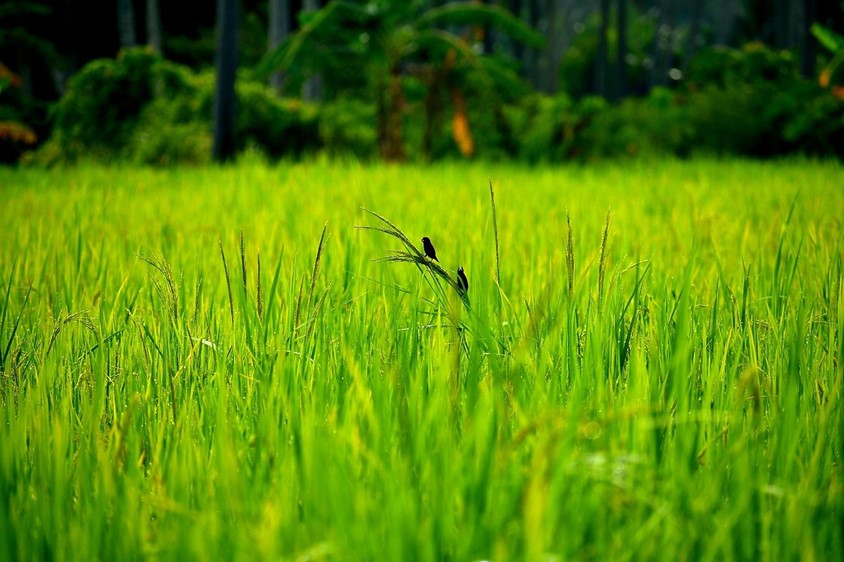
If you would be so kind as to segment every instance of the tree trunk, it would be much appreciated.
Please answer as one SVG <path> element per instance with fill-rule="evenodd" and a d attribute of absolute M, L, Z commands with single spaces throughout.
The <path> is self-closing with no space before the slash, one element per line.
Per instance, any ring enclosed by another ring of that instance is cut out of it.
<path fill-rule="evenodd" d="M 616 57 L 616 86 L 615 91 L 617 100 L 623 99 L 627 94 L 627 65 L 626 61 L 627 51 L 627 0 L 618 0 L 617 23 L 617 37 L 618 39 Z"/>
<path fill-rule="evenodd" d="M 775 0 L 774 5 L 775 39 L 776 48 L 784 49 L 788 48 L 789 22 L 788 18 L 789 8 L 789 0 Z"/>
<path fill-rule="evenodd" d="M 136 45 L 134 9 L 132 0 L 117 0 L 118 32 L 119 30 L 119 48 L 131 47 Z"/>
<path fill-rule="evenodd" d="M 527 47 L 519 47 L 521 54 L 521 61 L 524 71 L 526 79 L 533 89 L 538 90 L 542 90 L 543 77 L 540 59 L 543 54 Z M 539 0 L 524 0 L 522 8 L 523 12 L 522 19 L 531 27 L 542 33 L 545 29 L 540 29 L 541 19 L 539 4 Z"/>
<path fill-rule="evenodd" d="M 595 84 L 596 92 L 603 97 L 607 97 L 608 91 L 607 85 L 608 45 L 608 32 L 610 12 L 610 0 L 600 0 L 600 15 L 599 42 L 595 70 Z"/>
<path fill-rule="evenodd" d="M 520 41 L 508 41 L 508 43 L 511 47 L 513 56 L 522 66 L 522 74 L 527 77 L 526 73 L 527 69 L 525 63 L 525 54 L 526 48 Z M 523 0 L 510 0 L 508 8 L 515 16 L 526 21 L 523 14 Z"/>
<path fill-rule="evenodd" d="M 687 45 L 684 66 L 685 70 L 689 68 L 698 51 L 700 30 L 700 23 L 702 16 L 703 4 L 703 0 L 692 0 L 692 5 L 690 29 Z"/>
<path fill-rule="evenodd" d="M 668 83 L 669 72 L 673 63 L 674 45 L 674 31 L 677 18 L 676 11 L 677 7 L 672 0 L 658 0 L 658 14 L 654 21 L 655 30 L 652 51 L 653 65 L 649 87 L 664 86 Z"/>
<path fill-rule="evenodd" d="M 452 120 L 452 137 L 462 156 L 470 159 L 474 154 L 475 148 L 468 116 L 465 100 L 461 92 L 456 88 L 450 88 L 450 94 L 454 110 L 454 114 Z"/>
<path fill-rule="evenodd" d="M 732 36 L 731 32 L 733 15 L 732 10 L 733 0 L 719 0 L 715 11 L 713 28 L 714 34 L 713 40 L 716 45 L 730 45 Z"/>
<path fill-rule="evenodd" d="M 542 71 L 544 78 L 543 90 L 552 95 L 559 90 L 559 65 L 565 50 L 566 36 L 566 24 L 564 4 L 561 0 L 545 0 L 544 4 L 545 20 L 545 26 L 544 33 L 546 41 L 546 47 L 542 56 Z"/>
<path fill-rule="evenodd" d="M 660 41 L 659 37 L 662 20 L 661 6 L 658 0 L 654 3 L 653 14 L 653 34 L 649 48 L 650 52 L 650 57 L 651 64 L 647 76 L 647 86 L 648 92 L 657 85 L 657 76 L 659 65 L 659 45 Z"/>
<path fill-rule="evenodd" d="M 155 53 L 159 54 L 163 54 L 162 45 L 161 23 L 159 5 L 159 0 L 146 0 L 146 16 L 147 38 L 147 44 L 150 45 Z"/>
<path fill-rule="evenodd" d="M 546 39 L 546 48 L 538 52 L 534 51 L 531 54 L 534 64 L 535 77 L 534 88 L 543 93 L 550 93 L 551 89 L 549 82 L 551 77 L 549 55 L 549 45 L 552 34 L 551 29 L 551 24 L 553 16 L 553 10 L 547 0 L 535 0 L 533 6 L 535 23 L 532 27 Z"/>
<path fill-rule="evenodd" d="M 453 61 L 455 57 L 448 55 L 440 69 L 432 65 L 427 65 L 422 68 L 419 76 L 425 87 L 426 92 L 424 103 L 425 116 L 420 150 L 423 161 L 427 162 L 431 161 L 434 134 L 443 108 L 441 100 L 442 85 L 447 71 L 451 65 L 449 61 Z"/>
<path fill-rule="evenodd" d="M 382 140 L 381 147 L 382 158 L 386 161 L 393 161 L 400 162 L 405 160 L 406 156 L 403 141 L 403 124 L 404 94 L 399 70 L 397 66 L 391 68 L 388 84 L 386 118 L 385 136 Z"/>
<path fill-rule="evenodd" d="M 804 0 L 804 19 L 802 29 L 802 51 L 801 70 L 804 77 L 809 78 L 813 77 L 815 73 L 816 51 L 816 47 L 815 40 L 811 32 L 811 27 L 817 18 L 817 7 L 816 0 Z"/>
<path fill-rule="evenodd" d="M 237 60 L 238 0 L 218 0 L 217 7 L 217 48 L 216 61 L 217 77 L 214 104 L 214 122 L 213 157 L 218 162 L 228 160 L 233 156 L 235 149 L 234 137 L 235 115 L 235 83 Z"/>
<path fill-rule="evenodd" d="M 323 93 L 323 85 L 322 76 L 319 74 L 315 74 L 307 79 L 303 85 L 302 92 L 302 98 L 306 101 L 314 102 L 321 100 Z M 308 11 L 318 11 L 320 8 L 320 0 L 303 0 L 303 10 Z"/>
<path fill-rule="evenodd" d="M 676 0 L 664 0 L 666 15 L 665 21 L 666 29 L 664 47 L 661 58 L 662 66 L 662 80 L 663 84 L 670 84 L 669 79 L 674 80 L 676 78 L 670 78 L 672 74 L 671 72 L 675 63 L 674 57 L 675 53 L 675 31 L 678 25 L 680 7 L 683 3 Z"/>
<path fill-rule="evenodd" d="M 31 99 L 33 96 L 33 90 L 32 67 L 28 59 L 24 58 L 19 52 L 18 57 L 18 67 L 20 75 L 20 85 L 21 91 L 25 97 Z"/>
<path fill-rule="evenodd" d="M 481 38 L 483 46 L 483 52 L 488 55 L 492 54 L 495 46 L 494 34 L 495 32 L 493 26 L 481 26 L 478 28 L 482 30 L 482 36 Z M 480 3 L 487 3 L 492 5 L 496 5 L 496 1 L 489 1 L 485 2 L 481 0 Z"/>
<path fill-rule="evenodd" d="M 290 9 L 289 0 L 269 0 L 268 50 L 273 51 L 286 39 L 290 31 Z M 282 93 L 284 78 L 283 73 L 279 71 L 274 71 L 269 78 L 269 84 L 278 94 Z"/>

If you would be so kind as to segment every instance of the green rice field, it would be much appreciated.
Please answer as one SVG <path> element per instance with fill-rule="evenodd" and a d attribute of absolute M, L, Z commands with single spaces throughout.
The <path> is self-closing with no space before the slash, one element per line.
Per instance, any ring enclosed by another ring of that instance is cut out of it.
<path fill-rule="evenodd" d="M 510 164 L 362 165 L 326 162 L 274 165 L 248 160 L 229 167 L 150 169 L 115 166 L 45 170 L 0 168 L 0 560 L 475 561 L 827 561 L 844 559 L 844 411 L 844 168 L 837 162 L 661 161 L 530 168 Z M 421 236 L 432 238 L 439 262 L 422 255 Z M 468 292 L 455 284 L 458 265 L 466 270 Z"/>

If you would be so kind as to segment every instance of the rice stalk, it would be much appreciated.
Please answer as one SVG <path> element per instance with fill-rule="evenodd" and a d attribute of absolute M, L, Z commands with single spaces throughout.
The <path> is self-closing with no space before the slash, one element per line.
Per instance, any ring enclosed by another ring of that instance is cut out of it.
<path fill-rule="evenodd" d="M 200 309 L 201 295 L 203 280 L 203 278 L 201 274 L 197 280 L 195 292 L 194 309 L 192 321 L 195 323 L 197 321 L 198 315 Z"/>
<path fill-rule="evenodd" d="M 313 298 L 316 281 L 319 272 L 326 234 L 327 228 L 327 223 L 322 231 L 315 258 L 309 290 L 308 301 L 310 302 Z"/>
<path fill-rule="evenodd" d="M 446 306 L 447 300 L 439 282 L 443 281 L 454 289 L 466 307 L 471 307 L 466 292 L 460 292 L 456 278 L 453 278 L 449 272 L 436 262 L 430 259 L 414 245 L 402 230 L 386 218 L 376 212 L 363 208 L 361 209 L 380 220 L 386 227 L 359 225 L 354 228 L 361 230 L 369 230 L 383 233 L 400 240 L 405 247 L 405 251 L 397 250 L 390 251 L 388 255 L 372 259 L 376 262 L 414 263 L 436 294 L 441 305 Z M 433 274 L 429 277 L 424 275 L 426 271 Z"/>
<path fill-rule="evenodd" d="M 295 312 L 294 313 L 293 334 L 293 338 L 295 341 L 299 326 L 299 321 L 301 309 L 303 293 L 304 283 L 304 276 L 300 281 Z"/>
<path fill-rule="evenodd" d="M 234 306 L 232 290 L 230 277 L 224 250 L 220 239 L 219 244 L 226 281 L 228 296 L 229 298 L 231 322 L 234 326 Z"/>
<path fill-rule="evenodd" d="M 243 231 L 241 229 L 239 239 L 239 245 L 240 251 L 241 265 L 242 283 L 244 295 L 244 303 L 248 297 L 247 273 L 247 269 L 245 251 L 245 247 Z"/>
<path fill-rule="evenodd" d="M 157 258 L 152 258 L 138 254 L 139 259 L 140 259 L 152 267 L 155 271 L 159 272 L 164 280 L 166 291 L 157 279 L 153 278 L 152 281 L 154 286 L 167 307 L 174 322 L 177 321 L 179 314 L 179 300 L 178 289 L 175 282 L 171 268 L 168 262 L 161 256 Z"/>
<path fill-rule="evenodd" d="M 497 216 L 495 202 L 493 185 L 490 178 L 489 185 L 492 214 L 494 238 L 495 244 L 496 281 L 497 284 L 500 288 L 501 281 L 500 266 L 499 243 L 499 238 L 497 222 Z"/>
<path fill-rule="evenodd" d="M 263 324 L 263 313 L 264 311 L 263 296 L 261 278 L 261 260 L 260 251 L 258 251 L 257 255 L 256 288 L 257 306 L 257 311 L 259 319 Z"/>
<path fill-rule="evenodd" d="M 573 289 L 575 273 L 574 245 L 573 234 L 569 212 L 566 210 L 567 230 L 567 238 L 565 246 L 567 275 L 568 277 L 568 292 L 570 299 L 573 295 Z"/>
<path fill-rule="evenodd" d="M 602 301 L 604 287 L 605 269 L 606 262 L 605 262 L 607 242 L 611 219 L 609 210 L 608 211 L 605 224 L 603 229 L 600 250 L 598 278 L 598 300 L 599 308 Z"/>

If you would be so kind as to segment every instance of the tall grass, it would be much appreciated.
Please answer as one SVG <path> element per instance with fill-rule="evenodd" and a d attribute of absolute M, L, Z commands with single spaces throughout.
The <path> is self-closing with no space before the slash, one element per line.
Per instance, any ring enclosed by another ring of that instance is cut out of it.
<path fill-rule="evenodd" d="M 312 164 L 152 171 L 143 169 L 0 170 L 0 354 L 0 559 L 480 560 L 835 560 L 844 554 L 841 390 L 844 376 L 842 233 L 844 171 L 835 163 L 696 162 L 551 169 L 446 164 L 430 168 Z M 426 235 L 435 241 L 441 263 L 428 261 L 413 242 Z M 455 271 L 462 264 L 470 282 L 466 301 L 456 289 Z"/>

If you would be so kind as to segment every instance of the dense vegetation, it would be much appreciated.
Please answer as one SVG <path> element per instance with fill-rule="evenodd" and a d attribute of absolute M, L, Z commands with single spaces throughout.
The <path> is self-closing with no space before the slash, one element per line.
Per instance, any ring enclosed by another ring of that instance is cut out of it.
<path fill-rule="evenodd" d="M 637 156 L 715 154 L 767 157 L 795 154 L 841 157 L 844 144 L 844 36 L 840 27 L 842 3 L 791 0 L 775 3 L 748 1 L 726 7 L 702 0 L 689 4 L 668 0 L 553 1 L 544 3 L 341 0 L 303 2 L 231 0 L 244 14 L 225 28 L 239 28 L 237 86 L 216 78 L 213 6 L 189 3 L 195 18 L 178 17 L 168 8 L 160 15 L 166 26 L 153 32 L 157 0 L 98 0 L 99 8 L 119 11 L 108 22 L 122 21 L 120 44 L 111 36 L 108 49 L 92 39 L 105 58 L 92 58 L 86 46 L 71 44 L 61 13 L 70 10 L 74 29 L 91 26 L 91 9 L 70 9 L 67 0 L 13 2 L 1 9 L 0 56 L 0 162 L 51 165 L 76 162 L 121 160 L 159 165 L 204 163 L 211 158 L 215 85 L 225 82 L 223 99 L 235 98 L 234 127 L 224 131 L 235 152 L 257 151 L 276 161 L 317 153 L 356 159 L 423 162 L 454 159 L 513 160 L 535 163 Z M 266 36 L 274 5 L 288 18 L 275 43 Z M 140 46 L 136 16 L 141 3 L 148 7 L 146 46 Z M 236 76 L 232 67 L 223 76 Z"/>
<path fill-rule="evenodd" d="M 842 168 L 831 163 L 672 162 L 536 169 L 451 164 L 426 168 L 313 164 L 270 167 L 252 158 L 233 167 L 165 170 L 83 167 L 66 170 L 1 170 L 0 239 L 0 559 L 482 560 L 838 560 L 844 555 L 842 465 L 844 333 Z M 464 265 L 470 283 L 466 302 L 427 262 L 371 261 L 413 247 L 365 225 L 395 231 L 361 205 L 386 217 L 418 246 L 421 235 L 432 237 L 445 275 Z"/>
<path fill-rule="evenodd" d="M 597 96 L 577 100 L 565 94 L 551 96 L 535 93 L 507 102 L 483 92 L 484 81 L 479 79 L 470 89 L 467 114 L 473 138 L 473 155 L 487 159 L 512 158 L 534 163 L 644 155 L 741 154 L 769 157 L 799 151 L 815 155 L 840 155 L 844 143 L 844 104 L 833 92 L 801 78 L 789 53 L 777 53 L 759 45 L 750 45 L 741 51 L 718 49 L 700 54 L 685 90 L 655 89 L 643 98 L 630 98 L 616 106 Z M 143 49 L 124 51 L 118 59 L 93 62 L 71 80 L 67 92 L 56 107 L 53 139 L 28 161 L 45 164 L 83 160 L 123 159 L 146 164 L 201 163 L 210 161 L 213 74 L 194 75 L 189 69 L 162 59 Z M 343 98 L 319 106 L 291 98 L 278 98 L 268 86 L 243 78 L 236 88 L 239 112 L 236 134 L 238 150 L 250 148 L 274 158 L 320 153 L 371 160 L 378 156 L 376 105 L 363 99 Z M 450 128 L 440 123 L 427 145 L 423 139 L 428 120 L 424 110 L 425 97 L 408 98 L 410 107 L 403 117 L 407 148 L 412 159 L 461 158 L 461 153 Z"/>

